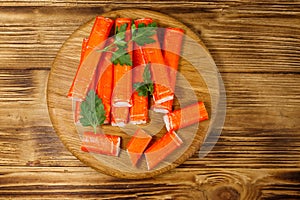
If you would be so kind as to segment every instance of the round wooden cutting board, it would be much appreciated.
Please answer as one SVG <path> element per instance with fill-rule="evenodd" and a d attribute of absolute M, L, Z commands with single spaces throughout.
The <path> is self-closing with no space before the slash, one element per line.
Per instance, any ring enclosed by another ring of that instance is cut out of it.
<path fill-rule="evenodd" d="M 81 142 L 82 128 L 74 123 L 72 105 L 72 100 L 66 97 L 77 69 L 79 63 L 82 39 L 88 37 L 95 19 L 90 19 L 92 20 L 83 25 L 70 36 L 63 45 L 54 62 L 48 79 L 47 96 L 48 109 L 53 126 L 60 139 L 68 149 L 74 155 L 85 164 L 99 171 L 116 177 L 136 179 L 143 178 L 152 177 L 167 171 L 177 166 L 193 155 L 200 147 L 208 133 L 211 125 L 211 120 L 204 121 L 196 125 L 182 129 L 177 132 L 178 136 L 183 140 L 184 145 L 172 153 L 170 157 L 162 162 L 152 170 L 148 170 L 145 163 L 145 158 L 142 158 L 140 164 L 136 167 L 131 166 L 130 161 L 125 149 L 126 145 L 130 138 L 130 129 L 135 129 L 136 127 L 132 125 L 124 128 L 113 127 L 104 124 L 101 128 L 104 132 L 113 135 L 118 135 L 122 137 L 121 154 L 117 157 L 102 155 L 97 155 L 81 151 Z M 213 60 L 198 36 L 189 28 L 175 19 L 161 13 L 145 10 L 128 9 L 109 12 L 100 15 L 111 18 L 126 17 L 134 19 L 141 18 L 152 18 L 161 27 L 177 27 L 185 30 L 186 36 L 190 37 L 184 43 L 182 53 L 187 56 L 181 59 L 179 67 L 179 74 L 176 89 L 181 99 L 180 101 L 175 101 L 175 107 L 178 108 L 182 105 L 187 105 L 193 93 L 197 101 L 203 101 L 208 111 L 209 116 L 214 112 L 212 104 L 212 92 L 218 93 L 217 89 L 214 91 L 208 89 L 207 82 L 210 78 L 208 73 L 198 71 L 195 62 L 208 68 L 216 68 Z M 152 113 L 151 125 L 141 126 L 150 134 L 154 135 L 157 140 L 166 130 L 163 125 L 162 115 Z M 196 42 L 200 50 L 191 48 L 190 41 Z"/>

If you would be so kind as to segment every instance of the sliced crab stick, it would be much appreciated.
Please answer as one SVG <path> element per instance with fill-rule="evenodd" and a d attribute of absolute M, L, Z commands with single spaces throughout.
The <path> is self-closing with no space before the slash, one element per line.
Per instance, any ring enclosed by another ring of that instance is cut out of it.
<path fill-rule="evenodd" d="M 93 132 L 84 132 L 82 140 L 81 150 L 87 152 L 95 153 L 113 156 L 118 156 L 120 151 L 120 147 L 121 137 L 112 135 L 104 134 L 96 134 Z"/>
<path fill-rule="evenodd" d="M 148 118 L 148 97 L 143 96 L 139 96 L 137 91 L 136 90 L 133 94 L 132 99 L 132 106 L 130 109 L 130 123 L 135 124 L 144 124 L 147 122 Z M 143 78 L 143 74 L 145 69 L 145 67 L 148 62 L 144 53 L 143 52 L 142 47 L 134 43 L 133 58 L 133 83 L 142 82 L 144 82 Z M 135 23 L 143 23 L 147 25 L 153 21 L 152 19 L 148 18 L 142 18 L 144 19 L 139 19 L 135 20 Z"/>
<path fill-rule="evenodd" d="M 181 109 L 173 111 L 173 112 L 167 114 L 163 117 L 166 127 L 168 131 L 172 130 L 176 130 L 189 126 L 198 122 L 203 121 L 208 119 L 208 115 L 207 111 L 203 102 L 200 102 L 193 104 Z"/>
<path fill-rule="evenodd" d="M 167 68 L 165 64 L 157 34 L 155 34 L 151 37 L 156 41 L 154 43 L 146 44 L 142 47 L 144 53 L 149 63 L 151 63 L 151 69 L 152 79 L 154 83 L 154 89 L 153 98 L 156 103 L 162 103 L 169 100 L 173 99 L 173 93 L 170 87 Z M 139 24 L 143 22 L 139 21 L 136 21 L 135 24 L 138 27 Z"/>
<path fill-rule="evenodd" d="M 143 153 L 150 142 L 152 138 L 152 137 L 143 130 L 142 129 L 138 129 L 133 136 L 127 145 L 127 152 L 129 156 L 133 166 L 136 166 Z"/>
<path fill-rule="evenodd" d="M 173 91 L 175 93 L 176 77 L 180 57 L 180 53 L 182 48 L 182 42 L 184 34 L 184 30 L 183 30 L 179 28 L 166 28 L 165 31 L 164 35 L 163 48 L 163 54 L 165 63 L 169 68 L 168 72 L 169 76 L 170 84 Z M 156 103 L 153 107 L 153 110 L 157 112 L 166 113 L 171 112 L 172 108 L 173 100 L 169 101 L 159 104 Z"/>
<path fill-rule="evenodd" d="M 79 67 L 74 79 L 71 87 L 69 91 L 68 96 L 79 100 L 84 100 L 92 82 L 95 75 L 98 62 L 101 56 L 101 53 L 97 53 L 94 59 L 90 59 L 90 62 L 86 63 L 87 62 L 82 62 Z M 84 57 L 87 57 L 95 47 L 103 48 L 104 42 L 108 37 L 110 32 L 113 25 L 113 20 L 100 16 L 96 18 L 96 19 L 90 35 L 87 42 L 86 52 Z"/>
<path fill-rule="evenodd" d="M 124 64 L 122 65 L 118 63 L 114 65 L 114 87 L 113 85 L 114 91 L 113 90 L 112 100 L 113 106 L 122 107 L 131 107 L 132 81 L 132 76 L 131 69 L 132 71 L 132 66 Z M 122 25 L 127 24 L 125 37 L 125 41 L 129 41 L 131 37 L 131 24 L 132 20 L 129 18 L 117 18 L 115 22 L 115 25 L 116 29 L 120 28 Z M 130 57 L 132 61 L 132 43 L 130 42 L 127 49 L 128 53 Z"/>
<path fill-rule="evenodd" d="M 111 125 L 113 126 L 117 126 L 121 127 L 125 126 L 128 122 L 129 108 L 130 107 L 118 107 L 112 106 L 111 115 Z"/>
<path fill-rule="evenodd" d="M 148 170 L 150 170 L 154 168 L 155 167 L 169 155 L 175 150 L 180 147 L 183 142 L 177 135 L 174 131 L 169 131 L 171 132 L 168 132 L 161 138 L 153 144 L 146 150 L 144 154 L 145 156 Z"/>
<path fill-rule="evenodd" d="M 173 100 L 170 100 L 159 104 L 158 103 L 154 103 L 154 105 L 152 107 L 153 111 L 166 114 L 167 113 L 172 112 Z"/>
<path fill-rule="evenodd" d="M 98 79 L 96 88 L 96 92 L 99 98 L 101 98 L 106 112 L 106 119 L 104 123 L 105 124 L 106 124 L 110 123 L 111 107 L 111 99 L 113 83 L 113 64 L 111 61 L 112 53 L 110 52 L 105 52 L 102 57 L 98 65 L 98 69 L 97 73 L 98 75 Z M 113 41 L 112 37 L 108 40 L 107 45 L 110 45 Z"/>

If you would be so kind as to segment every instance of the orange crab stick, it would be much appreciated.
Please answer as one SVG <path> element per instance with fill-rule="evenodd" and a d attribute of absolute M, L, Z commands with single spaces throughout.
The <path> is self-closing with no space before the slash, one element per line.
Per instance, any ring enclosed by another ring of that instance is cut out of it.
<path fill-rule="evenodd" d="M 171 132 L 168 132 L 161 138 L 149 147 L 145 152 L 145 156 L 148 169 L 149 170 L 153 169 L 155 167 L 163 160 L 175 150 L 180 147 L 183 142 L 177 135 L 174 131 L 169 131 Z"/>
<path fill-rule="evenodd" d="M 130 107 L 118 107 L 112 106 L 111 115 L 111 125 L 114 126 L 124 127 L 128 122 L 129 108 Z"/>
<path fill-rule="evenodd" d="M 78 70 L 76 74 L 71 87 L 68 94 L 68 97 L 70 97 L 81 100 L 81 101 L 85 99 L 86 95 L 95 75 L 96 70 L 98 62 L 101 56 L 101 53 L 97 53 L 94 59 L 91 59 L 89 63 L 82 62 L 78 68 Z M 87 44 L 86 50 L 84 58 L 85 58 L 90 54 L 93 49 L 99 45 L 100 50 L 104 45 L 104 41 L 108 38 L 110 32 L 113 25 L 113 20 L 100 16 L 96 18 L 96 19 L 90 35 L 88 39 Z"/>
<path fill-rule="evenodd" d="M 166 28 L 165 31 L 164 35 L 163 50 L 163 54 L 165 62 L 165 63 L 169 68 L 168 72 L 169 76 L 170 84 L 173 91 L 175 93 L 176 77 L 180 57 L 180 53 L 182 48 L 182 42 L 184 34 L 184 30 L 183 30 L 179 28 Z M 153 110 L 157 112 L 167 113 L 172 111 L 173 100 L 169 100 L 171 101 L 167 101 L 160 104 L 155 104 Z"/>
<path fill-rule="evenodd" d="M 79 122 L 80 114 L 80 106 L 81 102 L 79 101 L 75 101 L 74 119 L 74 122 L 77 123 Z M 79 67 L 80 66 L 84 59 L 85 54 L 88 40 L 87 38 L 84 38 L 82 42 L 81 54 L 80 61 Z M 74 87 L 74 86 L 72 83 L 71 90 L 73 90 L 72 87 Z M 77 76 L 78 71 L 77 69 L 76 76 Z"/>
<path fill-rule="evenodd" d="M 120 151 L 120 149 L 121 137 L 112 135 L 104 134 L 96 134 L 93 132 L 84 132 L 82 141 L 81 150 L 87 152 L 95 153 L 113 156 L 118 156 Z"/>
<path fill-rule="evenodd" d="M 122 65 L 118 63 L 114 65 L 114 84 L 113 88 L 114 88 L 112 99 L 113 106 L 122 107 L 130 107 L 131 105 L 132 83 L 132 76 L 131 69 L 132 71 L 132 66 L 124 64 Z M 127 24 L 125 37 L 125 41 L 129 41 L 131 37 L 131 24 L 132 20 L 129 18 L 117 18 L 115 22 L 115 25 L 116 29 L 121 27 L 122 25 Z M 132 61 L 132 44 L 131 41 L 128 45 L 127 51 L 129 54 Z"/>
<path fill-rule="evenodd" d="M 111 62 L 112 54 L 111 52 L 105 52 L 102 57 L 99 63 L 98 68 L 98 79 L 96 88 L 96 92 L 99 98 L 101 98 L 106 112 L 106 119 L 104 123 L 106 124 L 110 123 L 111 107 L 111 99 L 113 83 L 113 63 Z M 108 45 L 109 45 L 113 42 L 113 38 L 109 38 L 107 44 Z"/>
<path fill-rule="evenodd" d="M 166 68 L 165 64 L 157 34 L 155 34 L 151 37 L 156 41 L 154 43 L 146 44 L 142 47 L 144 53 L 149 63 L 151 63 L 151 71 L 152 77 L 154 84 L 154 89 L 153 98 L 156 103 L 162 103 L 169 100 L 173 99 L 173 93 L 170 87 L 167 68 Z M 139 24 L 143 22 L 139 21 L 136 21 L 135 24 L 138 27 Z"/>
<path fill-rule="evenodd" d="M 146 132 L 141 129 L 138 129 L 133 136 L 127 145 L 127 152 L 131 160 L 133 166 L 136 166 L 143 153 L 150 142 L 152 138 L 152 136 L 148 135 Z"/>
<path fill-rule="evenodd" d="M 130 123 L 135 124 L 143 124 L 147 122 L 148 118 L 148 97 L 143 96 L 139 96 L 137 91 L 136 90 L 133 94 L 132 99 L 132 106 L 130 109 Z M 142 82 L 144 82 L 143 78 L 143 74 L 145 69 L 145 66 L 148 62 L 144 53 L 143 52 L 142 47 L 134 43 L 133 58 L 133 83 Z M 144 19 L 139 19 L 135 20 L 135 23 L 143 23 L 147 25 L 153 21 L 152 19 L 148 18 L 142 18 Z"/>
<path fill-rule="evenodd" d="M 163 117 L 166 127 L 168 131 L 172 130 L 176 130 L 189 126 L 198 122 L 203 121 L 208 119 L 208 115 L 207 111 L 203 102 L 198 102 L 194 104 L 193 104 L 181 109 L 173 111 L 173 112 L 167 114 Z"/>

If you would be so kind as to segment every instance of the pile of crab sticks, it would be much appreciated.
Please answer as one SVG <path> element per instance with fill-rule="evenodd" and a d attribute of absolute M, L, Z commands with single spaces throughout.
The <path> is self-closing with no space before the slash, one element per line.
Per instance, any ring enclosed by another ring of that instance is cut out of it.
<path fill-rule="evenodd" d="M 183 142 L 174 131 L 208 119 L 208 114 L 202 101 L 177 110 L 172 109 L 177 72 L 183 40 L 184 32 L 181 28 L 165 28 L 163 32 L 163 42 L 158 41 L 157 24 L 150 18 L 137 19 L 123 18 L 113 19 L 97 16 L 88 38 L 83 39 L 80 62 L 72 84 L 68 93 L 68 97 L 72 98 L 75 103 L 74 116 L 75 123 L 79 123 L 83 126 L 90 126 L 94 128 L 94 132 L 84 132 L 81 147 L 83 151 L 113 156 L 119 156 L 121 140 L 120 136 L 97 133 L 96 127 L 105 124 L 122 127 L 129 123 L 134 124 L 146 124 L 149 120 L 148 112 L 150 108 L 150 98 L 153 99 L 152 111 L 164 113 L 163 120 L 168 132 L 155 142 L 151 142 L 153 137 L 141 128 L 136 131 L 126 146 L 126 150 L 134 167 L 137 166 L 139 160 L 144 154 L 149 171 L 154 168 L 176 149 L 180 147 Z M 92 59 L 88 56 L 94 52 Z"/>

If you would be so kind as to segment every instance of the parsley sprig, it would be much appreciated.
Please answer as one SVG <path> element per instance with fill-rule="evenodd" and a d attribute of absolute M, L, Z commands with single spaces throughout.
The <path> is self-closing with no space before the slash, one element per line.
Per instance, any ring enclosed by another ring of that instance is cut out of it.
<path fill-rule="evenodd" d="M 143 81 L 145 82 L 140 82 L 134 83 L 133 88 L 137 91 L 139 96 L 148 96 L 148 94 L 152 95 L 154 90 L 153 82 L 151 78 L 151 73 L 149 68 L 150 64 L 149 62 L 145 67 L 143 74 Z"/>
<path fill-rule="evenodd" d="M 96 133 L 96 129 L 98 125 L 102 125 L 104 122 L 106 118 L 106 114 L 102 100 L 98 97 L 94 91 L 95 90 L 90 90 L 85 100 L 85 101 L 82 102 L 80 108 L 80 114 L 82 117 L 80 118 L 80 122 L 82 125 L 83 126 L 92 126 L 94 130 L 95 134 Z"/>
<path fill-rule="evenodd" d="M 154 43 L 155 41 L 152 37 L 156 32 L 157 28 L 157 24 L 155 23 L 151 23 L 147 25 L 143 24 L 144 23 L 139 24 L 138 28 L 137 29 L 134 23 L 131 26 L 131 35 L 132 35 L 130 40 L 126 41 L 126 34 L 127 24 L 124 24 L 120 26 L 120 27 L 116 29 L 116 34 L 113 42 L 100 51 L 101 52 L 111 52 L 112 56 L 111 61 L 115 64 L 125 65 L 132 66 L 132 60 L 127 50 L 128 48 L 128 44 L 130 44 L 134 42 L 140 46 L 142 46 L 146 44 Z"/>

